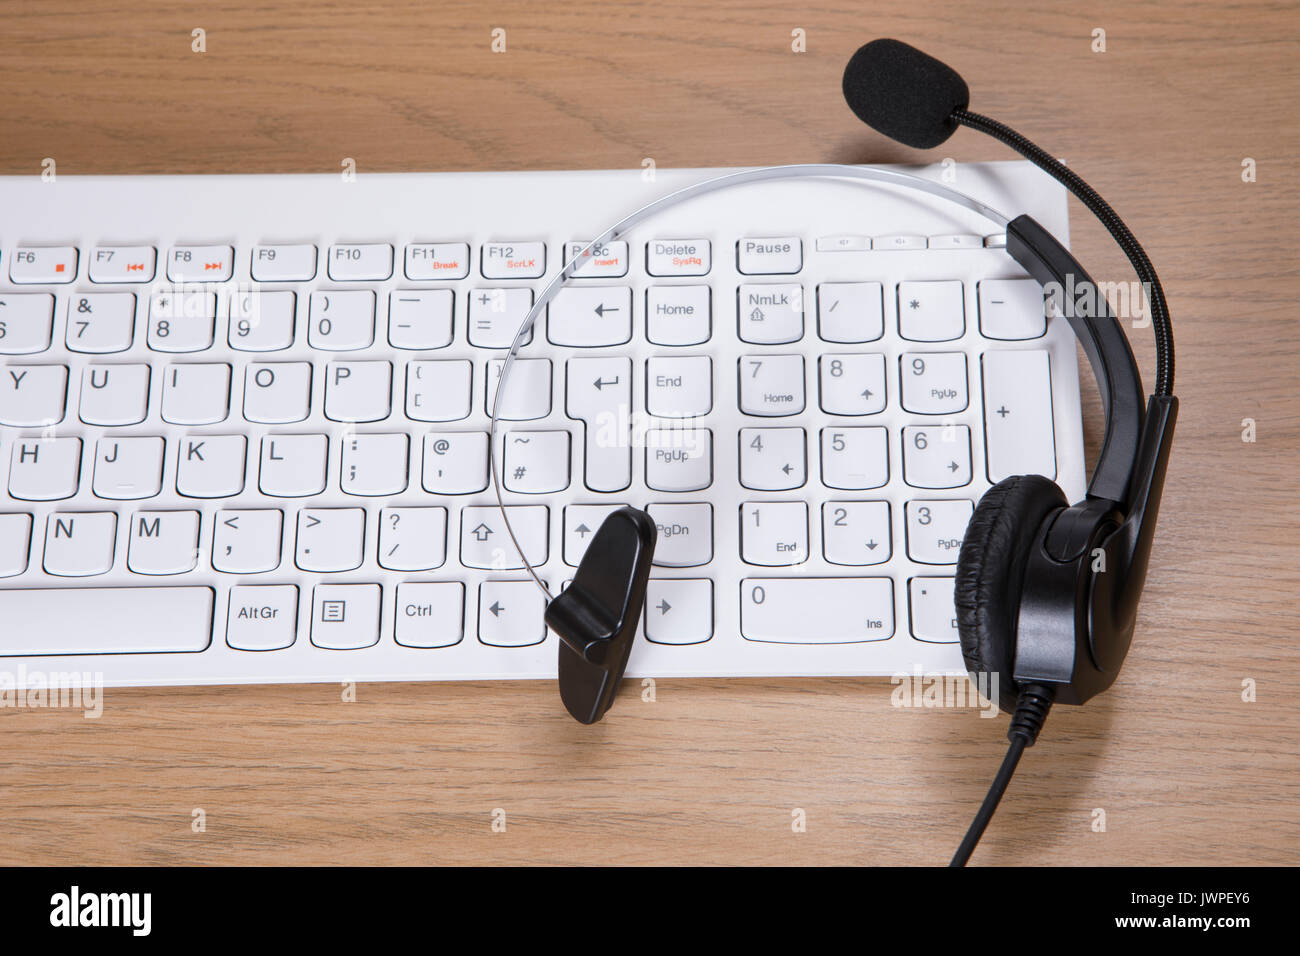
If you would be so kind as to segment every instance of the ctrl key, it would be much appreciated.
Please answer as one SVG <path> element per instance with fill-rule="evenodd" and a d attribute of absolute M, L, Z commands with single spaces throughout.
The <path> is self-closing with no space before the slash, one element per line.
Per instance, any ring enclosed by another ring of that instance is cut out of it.
<path fill-rule="evenodd" d="M 400 645 L 419 648 L 433 648 L 453 646 L 462 641 L 464 620 L 464 585 L 459 582 L 400 583 L 397 588 L 395 618 L 395 641 Z"/>
<path fill-rule="evenodd" d="M 234 650 L 263 651 L 287 648 L 296 641 L 298 590 L 294 585 L 256 585 L 231 587 L 227 623 L 227 642 Z"/>
<path fill-rule="evenodd" d="M 311 630 L 311 643 L 319 648 L 344 650 L 365 648 L 378 644 L 381 590 L 378 584 L 352 584 L 348 585 L 317 585 L 314 590 Z"/>

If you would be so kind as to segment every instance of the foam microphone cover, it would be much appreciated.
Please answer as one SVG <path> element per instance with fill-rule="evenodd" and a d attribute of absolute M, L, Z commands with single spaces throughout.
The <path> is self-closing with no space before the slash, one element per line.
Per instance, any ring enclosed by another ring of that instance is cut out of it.
<path fill-rule="evenodd" d="M 950 117 L 954 109 L 967 107 L 970 92 L 963 79 L 949 66 L 909 45 L 895 39 L 877 39 L 861 47 L 850 60 L 844 72 L 842 88 L 847 104 L 860 119 L 879 132 L 910 147 L 921 149 L 932 148 L 947 140 L 958 126 Z"/>

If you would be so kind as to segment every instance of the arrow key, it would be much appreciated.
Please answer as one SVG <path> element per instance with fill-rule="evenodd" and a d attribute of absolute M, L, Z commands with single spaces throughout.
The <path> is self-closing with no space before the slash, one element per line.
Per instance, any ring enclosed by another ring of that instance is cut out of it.
<path fill-rule="evenodd" d="M 713 582 L 707 579 L 652 579 L 648 581 L 645 609 L 645 637 L 652 643 L 681 645 L 702 643 L 711 639 L 713 632 Z"/>
<path fill-rule="evenodd" d="M 945 425 L 929 427 L 910 426 L 903 429 L 903 456 L 905 481 L 909 485 L 920 488 L 952 488 L 965 486 L 971 482 L 972 474 L 971 438 L 969 425 Z"/>
<path fill-rule="evenodd" d="M 592 537 L 609 514 L 625 505 L 620 504 L 582 505 L 569 505 L 564 510 L 564 534 L 563 543 L 565 563 L 576 568 L 581 560 Z"/>
<path fill-rule="evenodd" d="M 739 476 L 742 486 L 755 490 L 778 491 L 799 488 L 806 482 L 806 441 L 804 429 L 793 427 L 777 428 L 744 428 L 739 431 Z"/>
<path fill-rule="evenodd" d="M 546 640 L 547 632 L 544 620 L 545 598 L 532 580 L 516 581 L 490 581 L 482 583 L 479 588 L 478 621 L 478 638 L 483 644 L 500 647 L 521 647 L 539 644 Z"/>
<path fill-rule="evenodd" d="M 822 509 L 824 557 L 830 563 L 849 566 L 863 566 L 884 563 L 890 559 L 892 553 L 890 509 L 887 501 L 831 501 L 824 504 Z"/>

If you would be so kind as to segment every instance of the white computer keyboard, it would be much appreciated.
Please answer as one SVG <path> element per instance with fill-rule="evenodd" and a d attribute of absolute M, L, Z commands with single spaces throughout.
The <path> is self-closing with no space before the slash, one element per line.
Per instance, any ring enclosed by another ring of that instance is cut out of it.
<path fill-rule="evenodd" d="M 108 685 L 546 677 L 556 670 L 556 638 L 544 630 L 542 599 L 505 536 L 488 478 L 488 414 L 502 355 L 536 294 L 559 269 L 566 253 L 642 203 L 720 170 L 635 171 L 335 176 L 0 178 L 0 670 L 94 673 Z M 960 207 L 917 192 L 837 181 L 752 183 L 665 212 L 596 256 L 541 318 L 503 397 L 504 486 L 515 533 L 549 585 L 563 587 L 604 513 L 623 502 L 648 507 L 660 530 L 643 629 L 628 666 L 632 675 L 879 675 L 960 668 L 952 600 L 954 560 L 975 500 L 1001 476 L 1036 471 L 1057 479 L 1072 498 L 1082 496 L 1084 471 L 1075 343 L 1064 321 L 1044 319 L 1041 291 L 996 244 L 991 224 Z M 1066 240 L 1065 192 L 1025 163 L 959 166 L 954 186 L 1013 216 L 1026 211 Z"/>

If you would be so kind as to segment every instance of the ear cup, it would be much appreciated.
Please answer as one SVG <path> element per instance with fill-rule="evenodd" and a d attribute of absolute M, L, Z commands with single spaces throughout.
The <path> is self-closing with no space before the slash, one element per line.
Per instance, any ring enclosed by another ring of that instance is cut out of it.
<path fill-rule="evenodd" d="M 1041 476 L 1011 476 L 992 487 L 981 499 L 966 530 L 957 564 L 954 593 L 959 636 L 968 672 L 998 674 L 999 704 L 1004 711 L 1013 712 L 1018 695 L 1013 679 L 1016 628 L 1027 557 L 1042 524 L 1049 515 L 1068 506 L 1068 499 L 1055 483 Z"/>

